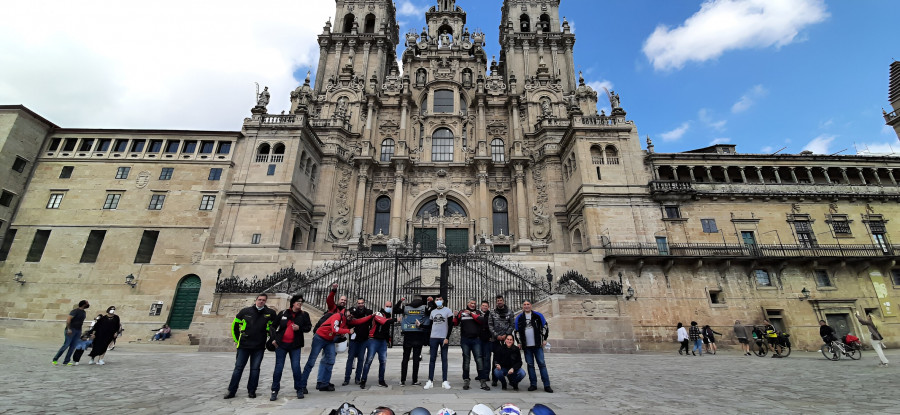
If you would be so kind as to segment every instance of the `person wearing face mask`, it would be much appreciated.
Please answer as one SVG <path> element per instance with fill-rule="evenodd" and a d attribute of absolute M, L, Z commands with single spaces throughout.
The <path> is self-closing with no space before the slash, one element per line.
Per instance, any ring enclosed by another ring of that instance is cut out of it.
<path fill-rule="evenodd" d="M 109 306 L 106 311 L 106 315 L 98 319 L 95 324 L 88 333 L 93 341 L 91 352 L 89 354 L 90 359 L 89 364 L 105 365 L 104 357 L 108 347 L 118 332 L 121 327 L 120 317 L 115 314 L 116 310 L 115 306 Z"/>
<path fill-rule="evenodd" d="M 369 338 L 366 343 L 367 355 L 360 383 L 360 388 L 365 389 L 368 373 L 376 355 L 378 356 L 379 362 L 378 385 L 382 387 L 387 387 L 384 376 L 386 368 L 387 347 L 389 339 L 393 330 L 394 321 L 392 303 L 391 301 L 386 301 L 383 308 L 374 314 L 372 318 L 374 322 L 371 327 L 369 334 Z"/>
<path fill-rule="evenodd" d="M 232 335 L 237 347 L 235 366 L 228 387 L 228 392 L 223 399 L 234 399 L 244 369 L 249 359 L 250 365 L 250 371 L 247 386 L 249 398 L 255 398 L 258 384 L 261 364 L 264 354 L 266 341 L 272 325 L 277 323 L 275 311 L 266 306 L 268 295 L 261 292 L 256 298 L 253 306 L 247 307 L 238 312 L 232 325 Z"/>
<path fill-rule="evenodd" d="M 87 300 L 81 300 L 76 308 L 72 310 L 67 318 L 64 333 L 64 343 L 53 358 L 52 361 L 53 366 L 58 364 L 58 360 L 64 352 L 66 355 L 63 364 L 70 365 L 70 360 L 76 345 L 81 336 L 83 323 L 86 317 L 86 310 L 90 305 Z"/>
<path fill-rule="evenodd" d="M 359 297 L 356 302 L 356 306 L 350 310 L 351 319 L 347 323 L 353 328 L 353 332 L 350 336 L 348 347 L 348 353 L 345 372 L 345 376 L 342 386 L 349 385 L 351 375 L 355 365 L 356 369 L 354 380 L 356 384 L 360 384 L 361 375 L 364 364 L 366 360 L 367 347 L 366 345 L 372 325 L 372 319 L 373 311 L 365 307 L 365 300 Z"/>
<path fill-rule="evenodd" d="M 425 324 L 429 315 L 428 306 L 421 298 L 416 298 L 402 308 L 399 303 L 397 307 L 398 311 L 402 310 L 401 330 L 403 337 L 403 352 L 401 366 L 401 376 L 400 385 L 405 387 L 407 376 L 409 363 L 411 359 L 413 364 L 412 371 L 412 385 L 416 386 L 420 385 L 418 378 L 419 366 L 421 359 L 421 354 L 422 348 L 428 341 L 428 334 Z M 405 302 L 405 297 L 400 303 Z"/>
<path fill-rule="evenodd" d="M 431 325 L 431 333 L 429 341 L 430 351 L 429 377 L 423 389 L 432 389 L 433 383 L 436 359 L 439 349 L 441 354 L 442 366 L 442 387 L 445 389 L 451 389 L 448 379 L 447 355 L 449 340 L 452 331 L 453 323 L 452 325 L 453 313 L 449 307 L 444 306 L 442 297 L 438 296 L 435 300 L 435 309 L 431 311 L 429 318 L 425 325 Z"/>

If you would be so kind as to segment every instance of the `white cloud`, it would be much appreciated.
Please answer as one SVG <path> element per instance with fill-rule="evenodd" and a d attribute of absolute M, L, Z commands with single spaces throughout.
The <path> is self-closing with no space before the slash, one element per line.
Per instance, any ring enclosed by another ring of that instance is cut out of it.
<path fill-rule="evenodd" d="M 725 124 L 728 122 L 725 120 L 715 120 L 710 113 L 709 109 L 703 108 L 698 111 L 698 116 L 699 120 L 711 128 L 715 130 L 720 131 L 724 130 Z"/>
<path fill-rule="evenodd" d="M 755 85 L 749 90 L 732 106 L 731 111 L 733 113 L 739 113 L 745 111 L 755 104 L 757 100 L 767 95 L 769 91 L 761 85 Z"/>
<path fill-rule="evenodd" d="M 689 61 L 702 62 L 717 58 L 727 51 L 750 48 L 780 47 L 792 43 L 798 35 L 799 31 L 812 24 L 821 22 L 829 16 L 823 0 L 706 0 L 701 6 L 700 10 L 675 29 L 660 24 L 644 42 L 643 51 L 656 70 L 680 69 Z"/>
<path fill-rule="evenodd" d="M 888 155 L 886 154 L 895 155 L 900 155 L 900 143 L 895 142 L 871 143 L 867 143 L 856 145 L 858 154 Z"/>
<path fill-rule="evenodd" d="M 892 127 L 888 125 L 883 125 L 881 129 L 881 133 L 882 135 L 893 136 L 891 137 L 897 136 L 897 134 L 893 127 Z"/>
<path fill-rule="evenodd" d="M 713 145 L 729 143 L 731 142 L 731 138 L 717 138 L 713 140 L 712 140 L 709 145 L 711 146 Z"/>
<path fill-rule="evenodd" d="M 806 145 L 802 150 L 808 150 L 818 154 L 830 154 L 829 149 L 830 145 L 837 136 L 831 135 L 824 135 L 824 134 L 814 138 L 808 143 Z"/>
<path fill-rule="evenodd" d="M 280 12 L 262 14 L 257 5 L 237 0 L 218 1 L 213 7 L 206 3 L 165 0 L 150 3 L 87 1 L 14 2 L 4 5 L 4 14 L 18 18 L 5 20 L 0 29 L 0 95 L 3 104 L 23 104 L 57 124 L 66 127 L 199 129 L 237 130 L 255 102 L 255 82 L 269 87 L 272 97 L 268 112 L 276 113 L 289 107 L 289 93 L 301 83 L 307 69 L 315 70 L 318 56 L 317 35 L 334 10 L 333 4 L 276 0 L 267 3 L 267 9 Z"/>
<path fill-rule="evenodd" d="M 603 110 L 607 114 L 611 113 L 611 107 L 609 103 L 607 93 L 606 95 L 606 90 L 613 91 L 613 82 L 606 80 L 597 81 L 587 82 L 586 84 L 598 93 L 598 110 Z"/>
<path fill-rule="evenodd" d="M 761 154 L 766 154 L 771 153 L 774 151 L 774 147 L 770 146 L 764 146 L 760 151 Z"/>
<path fill-rule="evenodd" d="M 401 16 L 424 17 L 425 12 L 428 10 L 429 6 L 425 5 L 419 6 L 408 0 L 404 0 L 399 2 L 397 9 L 397 14 Z"/>
<path fill-rule="evenodd" d="M 680 139 L 686 133 L 689 128 L 690 124 L 689 122 L 685 122 L 678 127 L 670 131 L 660 134 L 663 141 L 667 142 L 676 141 Z"/>

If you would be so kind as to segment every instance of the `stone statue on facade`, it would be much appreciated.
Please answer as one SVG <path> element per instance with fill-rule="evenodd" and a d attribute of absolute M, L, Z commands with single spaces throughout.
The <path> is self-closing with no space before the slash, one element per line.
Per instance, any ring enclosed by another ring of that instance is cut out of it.
<path fill-rule="evenodd" d="M 609 91 L 609 98 L 611 106 L 611 108 L 615 109 L 616 108 L 620 108 L 620 99 L 618 94 L 613 91 Z"/>
<path fill-rule="evenodd" d="M 268 91 L 268 87 L 266 86 L 262 92 L 258 94 L 257 99 L 257 107 L 262 108 L 266 108 L 270 100 L 270 94 Z"/>

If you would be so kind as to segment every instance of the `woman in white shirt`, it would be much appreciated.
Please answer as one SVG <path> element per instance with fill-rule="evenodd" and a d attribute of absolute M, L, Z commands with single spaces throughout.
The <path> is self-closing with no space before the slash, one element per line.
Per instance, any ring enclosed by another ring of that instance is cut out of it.
<path fill-rule="evenodd" d="M 680 344 L 680 347 L 678 351 L 679 355 L 681 355 L 683 350 L 686 356 L 689 350 L 688 334 L 686 329 L 680 321 L 677 325 L 677 340 Z"/>

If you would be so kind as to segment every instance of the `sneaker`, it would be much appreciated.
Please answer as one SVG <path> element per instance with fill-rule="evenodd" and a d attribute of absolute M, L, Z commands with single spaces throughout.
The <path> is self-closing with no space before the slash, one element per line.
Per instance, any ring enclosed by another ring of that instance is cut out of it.
<path fill-rule="evenodd" d="M 444 381 L 443 380 L 442 385 L 443 388 L 448 390 L 451 389 L 451 386 L 448 381 Z"/>
<path fill-rule="evenodd" d="M 346 381 L 342 382 L 341 386 L 345 386 L 349 385 L 349 381 L 348 380 L 344 380 Z"/>
<path fill-rule="evenodd" d="M 274 401 L 277 400 L 278 391 L 273 391 L 271 392 L 270 401 Z"/>
<path fill-rule="evenodd" d="M 411 384 L 411 385 L 416 386 L 420 386 L 421 384 L 421 382 L 419 381 L 413 381 Z"/>
<path fill-rule="evenodd" d="M 88 364 L 91 365 L 95 364 L 95 363 L 94 359 L 91 359 Z"/>
<path fill-rule="evenodd" d="M 100 359 L 97 363 L 99 365 L 103 365 L 105 364 L 104 360 Z"/>
<path fill-rule="evenodd" d="M 78 366 L 79 364 L 79 362 L 74 362 L 74 366 Z"/>
<path fill-rule="evenodd" d="M 469 390 L 470 388 L 470 380 L 468 379 L 464 379 L 464 384 L 462 388 L 464 390 Z"/>
<path fill-rule="evenodd" d="M 388 386 L 386 382 L 382 380 L 383 381 L 379 381 L 378 384 L 380 387 L 384 387 L 387 388 Z"/>
<path fill-rule="evenodd" d="M 537 386 L 533 385 L 532 385 L 528 387 L 528 391 L 531 392 L 531 391 L 535 391 L 537 390 Z"/>
<path fill-rule="evenodd" d="M 497 380 L 493 380 L 491 384 L 491 386 L 496 387 L 498 385 L 498 381 Z"/>
<path fill-rule="evenodd" d="M 302 393 L 305 394 L 309 394 L 309 392 L 307 388 L 306 387 L 302 387 Z"/>
<path fill-rule="evenodd" d="M 304 399 L 304 394 L 302 390 L 298 390 L 296 393 L 297 398 L 300 399 Z"/>
<path fill-rule="evenodd" d="M 228 392 L 224 397 L 224 399 L 231 399 L 235 397 L 236 396 L 235 393 L 231 392 Z"/>
<path fill-rule="evenodd" d="M 405 381 L 400 381 L 399 384 L 401 387 L 406 386 L 406 385 Z"/>
<path fill-rule="evenodd" d="M 514 383 L 513 382 L 512 387 L 514 391 L 518 391 L 519 390 L 518 383 Z"/>
<path fill-rule="evenodd" d="M 552 388 L 549 386 L 545 386 L 547 387 L 544 387 L 545 392 L 549 393 L 553 393 L 554 392 Z"/>
<path fill-rule="evenodd" d="M 74 366 L 75 364 L 74 362 L 70 362 L 65 365 L 67 366 Z"/>
<path fill-rule="evenodd" d="M 55 366 L 58 365 L 58 361 L 54 360 L 50 363 Z"/>
<path fill-rule="evenodd" d="M 426 390 L 432 389 L 433 387 L 433 382 L 430 380 L 425 383 L 424 388 Z"/>
<path fill-rule="evenodd" d="M 359 385 L 361 389 L 365 389 L 366 381 L 362 381 L 358 382 Z"/>
<path fill-rule="evenodd" d="M 481 389 L 484 390 L 488 391 L 491 389 L 490 386 L 487 385 L 487 381 L 486 380 L 482 380 L 480 381 L 481 385 Z"/>

